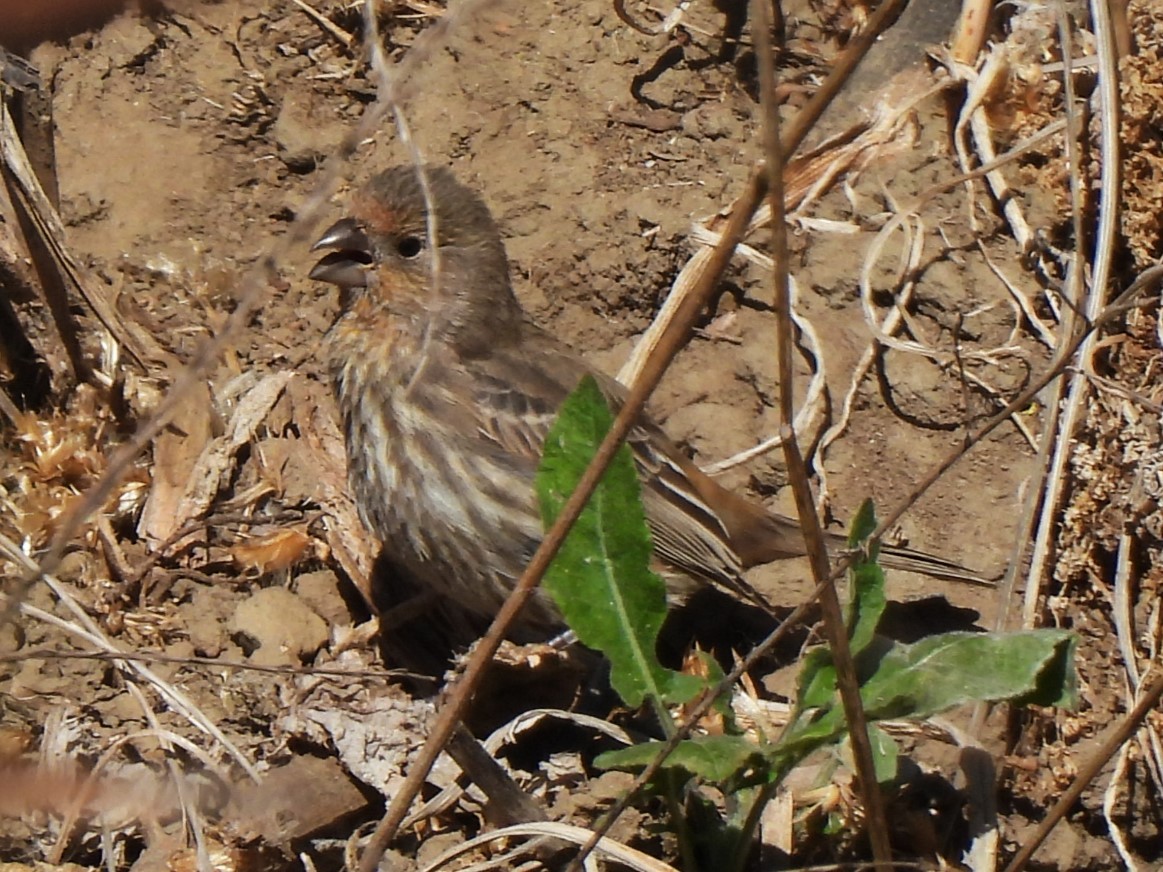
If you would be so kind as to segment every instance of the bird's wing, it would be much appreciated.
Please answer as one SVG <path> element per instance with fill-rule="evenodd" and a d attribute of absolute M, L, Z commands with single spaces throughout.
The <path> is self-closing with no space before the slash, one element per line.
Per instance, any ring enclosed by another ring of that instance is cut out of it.
<path fill-rule="evenodd" d="M 530 327 L 536 332 L 469 365 L 473 369 L 476 407 L 483 410 L 476 434 L 512 456 L 531 478 L 540 458 L 544 440 L 563 401 L 586 374 L 593 376 L 615 412 L 624 400 L 625 388 L 615 380 L 596 371 L 547 334 Z M 743 565 L 724 522 L 690 481 L 692 470 L 701 476 L 654 422 L 644 415 L 627 440 L 640 477 L 644 508 L 653 537 L 655 554 L 661 561 L 694 576 L 737 590 Z"/>
<path fill-rule="evenodd" d="M 643 415 L 627 439 L 639 474 L 645 512 L 653 537 L 656 556 L 665 564 L 755 601 L 755 596 L 741 579 L 742 570 L 759 564 L 804 555 L 807 549 L 798 524 L 726 489 L 702 472 L 648 416 Z M 475 434 L 519 467 L 521 476 L 531 482 L 540 461 L 543 443 L 563 401 L 586 374 L 593 376 L 615 412 L 621 406 L 626 394 L 623 384 L 594 370 L 555 339 L 532 326 L 519 342 L 493 353 L 474 367 L 475 408 L 483 410 Z M 990 582 L 959 564 L 924 552 L 884 545 L 881 552 L 885 564 L 939 578 L 981 584 Z M 847 547 L 843 534 L 827 533 L 829 549 L 834 553 Z"/>
<path fill-rule="evenodd" d="M 548 358 L 543 352 L 530 354 L 523 337 L 499 347 L 477 360 L 465 361 L 465 370 L 471 375 L 473 402 L 464 413 L 480 410 L 478 418 L 470 423 L 476 428 L 476 436 L 495 449 L 505 453 L 519 475 L 531 484 L 542 455 L 544 442 L 563 402 L 585 373 L 584 364 L 559 355 Z"/>
<path fill-rule="evenodd" d="M 557 385 L 537 384 L 538 391 L 530 392 L 528 383 L 514 384 L 502 377 L 492 378 L 475 379 L 475 407 L 482 411 L 475 424 L 477 437 L 494 445 L 509 455 L 519 470 L 530 476 L 540 462 L 544 441 L 566 394 L 558 396 Z"/>

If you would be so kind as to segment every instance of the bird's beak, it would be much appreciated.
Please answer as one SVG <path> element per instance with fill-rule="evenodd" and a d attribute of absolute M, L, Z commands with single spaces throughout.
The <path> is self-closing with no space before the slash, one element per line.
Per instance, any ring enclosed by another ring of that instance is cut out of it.
<path fill-rule="evenodd" d="M 331 249 L 310 271 L 309 278 L 334 284 L 344 289 L 367 286 L 366 269 L 373 261 L 371 246 L 366 234 L 354 219 L 344 218 L 329 227 L 312 247 L 312 251 Z"/>

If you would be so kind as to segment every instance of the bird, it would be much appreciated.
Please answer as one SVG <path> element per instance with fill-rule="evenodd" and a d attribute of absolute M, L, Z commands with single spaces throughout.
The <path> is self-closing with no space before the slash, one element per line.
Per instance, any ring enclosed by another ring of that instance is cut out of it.
<path fill-rule="evenodd" d="M 528 317 L 515 296 L 503 237 L 485 201 L 444 166 L 407 164 L 378 173 L 352 195 L 347 214 L 324 231 L 311 250 L 325 252 L 308 276 L 339 287 L 339 313 L 324 339 L 323 354 L 343 421 L 350 487 L 362 521 L 396 565 L 429 590 L 488 620 L 495 615 L 544 536 L 534 483 L 544 441 L 562 403 L 587 374 L 594 377 L 612 408 L 621 405 L 626 389 Z M 681 604 L 702 586 L 713 585 L 739 598 L 754 598 L 742 574 L 750 567 L 807 553 L 798 523 L 724 488 L 698 467 L 648 414 L 641 414 L 627 440 L 637 472 L 656 562 L 672 604 Z M 981 576 L 952 561 L 908 548 L 882 546 L 884 564 L 947 579 L 983 583 Z M 523 610 L 521 625 L 548 634 L 561 630 L 561 616 L 548 596 L 539 589 Z M 845 537 L 829 532 L 831 549 L 844 547 Z"/>

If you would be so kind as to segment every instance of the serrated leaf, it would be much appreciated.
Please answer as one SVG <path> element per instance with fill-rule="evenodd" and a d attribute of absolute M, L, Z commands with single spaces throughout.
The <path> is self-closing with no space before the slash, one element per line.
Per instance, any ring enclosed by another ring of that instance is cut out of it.
<path fill-rule="evenodd" d="M 720 783 L 731 779 L 742 780 L 749 776 L 756 777 L 767 768 L 763 751 L 752 742 L 738 736 L 709 736 L 685 740 L 679 744 L 664 764 L 664 769 L 681 770 L 711 782 Z M 595 760 L 596 765 L 605 769 L 638 770 L 649 764 L 664 746 L 662 742 L 648 742 L 641 744 L 600 754 Z"/>
<path fill-rule="evenodd" d="M 638 707 L 647 696 L 666 702 L 683 702 L 699 691 L 703 684 L 695 678 L 662 667 L 655 653 L 656 638 L 667 613 L 666 589 L 663 580 L 649 569 L 652 547 L 640 495 L 639 483 L 629 448 L 621 447 L 546 575 L 543 585 L 582 644 L 601 651 L 611 663 L 611 684 L 628 706 Z M 548 529 L 573 490 L 614 419 L 596 381 L 588 375 L 563 405 L 547 437 L 536 481 L 543 522 Z"/>
<path fill-rule="evenodd" d="M 966 702 L 995 701 L 1071 707 L 1076 701 L 1073 662 L 1075 639 L 1069 631 L 1047 629 L 1001 634 L 949 633 L 924 639 L 913 645 L 892 644 L 879 662 L 878 669 L 860 689 L 865 712 L 869 720 L 923 718 Z M 781 738 L 781 748 L 807 750 L 836 739 L 845 729 L 844 714 L 838 703 L 833 703 L 809 723 L 799 722 Z"/>
<path fill-rule="evenodd" d="M 1044 629 L 1003 634 L 949 633 L 924 639 L 912 645 L 894 645 L 880 661 L 880 667 L 862 689 L 866 712 L 873 718 L 925 717 L 967 702 L 1013 701 L 1056 706 L 1072 706 L 1076 703 L 1073 676 L 1074 635 L 1066 630 Z"/>

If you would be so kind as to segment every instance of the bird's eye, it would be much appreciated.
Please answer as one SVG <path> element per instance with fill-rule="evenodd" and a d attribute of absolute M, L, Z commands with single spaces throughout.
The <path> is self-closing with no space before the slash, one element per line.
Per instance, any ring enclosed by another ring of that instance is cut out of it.
<path fill-rule="evenodd" d="M 421 252 L 423 248 L 423 241 L 419 236 L 409 235 L 401 238 L 397 241 L 396 248 L 398 254 L 405 259 L 412 259 L 418 256 Z"/>

